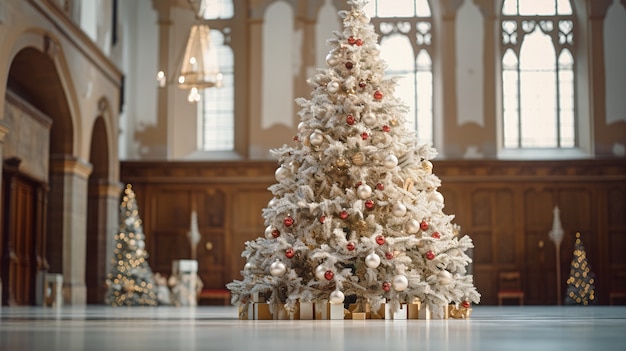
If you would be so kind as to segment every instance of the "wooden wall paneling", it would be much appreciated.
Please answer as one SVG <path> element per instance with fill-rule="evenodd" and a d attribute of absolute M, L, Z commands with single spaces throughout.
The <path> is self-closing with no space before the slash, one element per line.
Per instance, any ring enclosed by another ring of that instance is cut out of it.
<path fill-rule="evenodd" d="M 203 283 L 205 288 L 216 289 L 222 289 L 228 281 L 228 265 L 229 259 L 227 254 L 229 246 L 228 235 L 230 231 L 227 218 L 228 198 L 228 186 L 216 187 L 211 185 L 202 187 L 194 186 L 191 196 L 191 206 L 196 209 L 198 220 L 198 225 L 201 239 L 196 248 L 196 253 L 199 266 L 198 273 Z M 189 224 L 188 231 L 191 229 Z"/>
<path fill-rule="evenodd" d="M 606 264 L 600 272 L 604 271 L 608 272 L 608 279 L 603 279 L 604 277 L 598 275 L 596 280 L 597 284 L 605 289 L 598 291 L 602 302 L 609 303 L 609 294 L 619 292 L 626 292 L 626 214 L 626 184 L 622 183 L 616 183 L 605 187 L 603 207 L 606 209 L 605 213 L 606 221 L 599 221 L 605 225 L 606 239 L 606 244 L 600 247 L 607 248 L 606 260 Z"/>
<path fill-rule="evenodd" d="M 233 197 L 233 208 L 236 214 L 237 219 L 233 221 L 232 240 L 233 244 L 231 248 L 230 255 L 232 257 L 230 271 L 230 277 L 234 279 L 241 279 L 241 271 L 246 261 L 241 255 L 245 247 L 244 243 L 255 239 L 264 235 L 265 224 L 262 215 L 262 210 L 266 207 L 273 196 L 267 189 L 266 185 L 260 185 L 255 188 L 243 188 L 238 190 Z"/>
<path fill-rule="evenodd" d="M 497 246 L 495 246 L 496 251 L 494 253 L 496 263 L 501 264 L 516 265 L 516 250 L 517 250 L 515 238 L 516 234 L 515 232 L 516 228 L 514 204 L 514 199 L 511 189 L 500 188 L 494 189 L 493 198 L 493 219 L 494 237 L 496 238 Z"/>

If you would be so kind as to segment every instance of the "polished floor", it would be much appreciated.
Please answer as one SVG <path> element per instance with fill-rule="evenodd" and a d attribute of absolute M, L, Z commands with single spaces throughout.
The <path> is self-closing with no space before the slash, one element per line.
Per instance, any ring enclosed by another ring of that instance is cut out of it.
<path fill-rule="evenodd" d="M 552 350 L 626 350 L 626 306 L 561 307 L 475 306 L 469 320 L 432 320 L 386 321 L 382 320 L 304 321 L 241 321 L 236 318 L 236 308 L 203 306 L 188 308 L 164 307 L 110 307 L 98 306 L 51 308 L 37 307 L 4 307 L 0 308 L 0 351 L 63 350 L 121 350 L 125 351 L 144 350 L 293 350 L 297 351 L 366 350 L 440 350 L 460 351 L 467 350 L 529 351 Z"/>

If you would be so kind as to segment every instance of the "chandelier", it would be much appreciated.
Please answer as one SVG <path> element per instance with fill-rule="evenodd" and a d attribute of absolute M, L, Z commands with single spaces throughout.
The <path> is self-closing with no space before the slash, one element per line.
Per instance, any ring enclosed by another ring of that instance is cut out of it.
<path fill-rule="evenodd" d="M 207 88 L 216 87 L 221 87 L 223 75 L 220 72 L 217 57 L 217 53 L 215 47 L 211 41 L 210 32 L 210 28 L 203 18 L 203 14 L 207 11 L 207 0 L 188 0 L 196 15 L 196 22 L 190 29 L 186 45 L 184 48 L 182 59 L 179 64 L 177 83 L 178 87 L 184 90 L 189 90 L 188 101 L 192 103 L 200 101 L 201 97 L 200 91 Z M 165 87 L 167 83 L 166 73 L 160 70 L 157 74 L 157 80 L 160 87 Z"/>

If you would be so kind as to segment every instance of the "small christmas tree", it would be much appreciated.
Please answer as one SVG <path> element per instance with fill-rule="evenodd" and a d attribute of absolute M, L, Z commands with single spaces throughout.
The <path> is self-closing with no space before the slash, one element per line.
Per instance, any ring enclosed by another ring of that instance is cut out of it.
<path fill-rule="evenodd" d="M 565 304 L 570 305 L 587 305 L 596 303 L 594 281 L 595 276 L 588 263 L 585 249 L 582 243 L 581 234 L 576 232 L 576 238 L 574 252 L 574 256 L 571 262 L 570 275 L 567 281 L 568 286 L 567 290 L 567 294 L 565 298 Z"/>
<path fill-rule="evenodd" d="M 470 237 L 458 235 L 458 226 L 451 223 L 453 216 L 443 214 L 444 198 L 437 190 L 441 182 L 432 172 L 431 160 L 437 153 L 431 146 L 418 142 L 415 130 L 410 130 L 404 116 L 409 109 L 394 96 L 396 79 L 386 78 L 375 31 L 363 10 L 366 0 L 348 0 L 351 11 L 339 11 L 345 28 L 326 43 L 332 48 L 326 59 L 329 68 L 319 70 L 308 82 L 313 86 L 312 99 L 297 98 L 301 119 L 294 147 L 285 146 L 271 151 L 281 164 L 275 173 L 278 182 L 269 188 L 274 196 L 262 213 L 267 227 L 264 236 L 247 243 L 242 255 L 248 260 L 242 272 L 243 280 L 228 283 L 235 304 L 248 305 L 252 296 L 263 295 L 273 309 L 280 304 L 292 311 L 298 302 L 343 304 L 345 296 L 352 296 L 361 307 L 368 303 L 374 312 L 384 301 L 396 312 L 401 304 L 418 299 L 433 311 L 440 311 L 451 302 L 465 306 L 479 302 L 479 296 L 465 267 L 471 262 L 465 251 L 473 246 Z"/>
<path fill-rule="evenodd" d="M 120 219 L 119 230 L 115 237 L 114 255 L 111 261 L 112 268 L 107 277 L 106 284 L 108 288 L 104 303 L 115 306 L 128 305 L 157 305 L 157 289 L 152 271 L 147 261 L 148 254 L 145 249 L 145 237 L 143 233 L 141 220 L 138 214 L 138 207 L 132 187 L 129 183 L 125 189 L 120 208 Z"/>

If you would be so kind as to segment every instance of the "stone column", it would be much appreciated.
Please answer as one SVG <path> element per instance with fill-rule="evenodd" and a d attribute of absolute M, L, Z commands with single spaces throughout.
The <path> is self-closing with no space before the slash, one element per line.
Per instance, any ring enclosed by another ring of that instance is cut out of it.
<path fill-rule="evenodd" d="M 73 305 L 82 305 L 86 303 L 86 287 L 85 282 L 87 195 L 87 180 L 93 168 L 90 164 L 77 158 L 66 155 L 52 155 L 50 159 L 50 188 L 48 220 L 48 242 L 60 241 L 60 246 L 56 244 L 57 253 L 61 271 L 63 278 L 63 286 L 64 304 Z"/>

